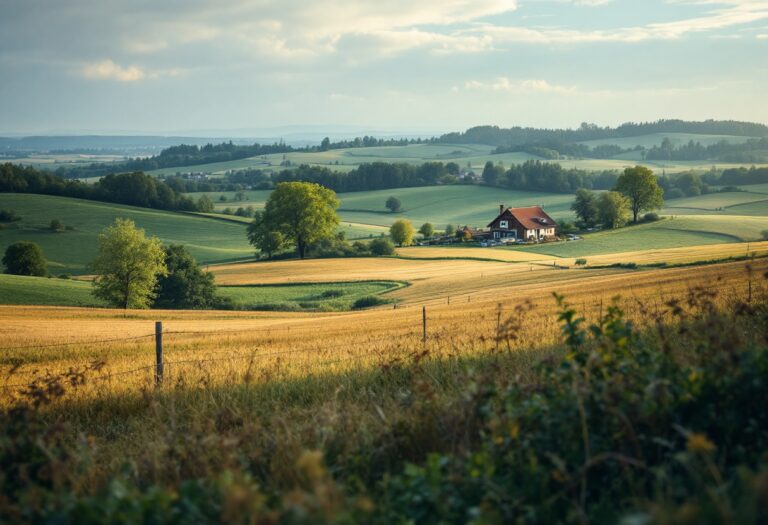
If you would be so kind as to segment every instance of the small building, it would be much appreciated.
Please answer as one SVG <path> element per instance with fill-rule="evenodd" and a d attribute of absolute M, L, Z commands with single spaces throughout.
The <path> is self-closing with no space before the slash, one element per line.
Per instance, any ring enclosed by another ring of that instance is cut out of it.
<path fill-rule="evenodd" d="M 527 241 L 542 241 L 556 236 L 557 224 L 551 217 L 546 214 L 540 206 L 534 206 L 518 208 L 506 208 L 500 204 L 499 214 L 488 226 L 492 238 L 496 240 L 513 239 Z"/>

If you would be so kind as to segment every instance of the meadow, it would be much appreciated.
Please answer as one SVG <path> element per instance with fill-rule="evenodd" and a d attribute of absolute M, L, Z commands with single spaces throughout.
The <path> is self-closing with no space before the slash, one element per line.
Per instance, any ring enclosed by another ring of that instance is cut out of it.
<path fill-rule="evenodd" d="M 64 273 L 83 274 L 88 272 L 87 264 L 96 256 L 98 233 L 119 217 L 131 219 L 150 235 L 156 236 L 166 243 L 184 244 L 198 261 L 202 264 L 250 258 L 253 254 L 253 250 L 248 243 L 245 232 L 245 226 L 229 221 L 206 218 L 194 215 L 53 196 L 21 194 L 0 194 L 0 209 L 12 209 L 21 217 L 21 221 L 8 224 L 0 231 L 0 251 L 4 251 L 9 244 L 21 240 L 32 241 L 39 244 L 49 262 L 49 271 L 55 274 Z M 51 232 L 48 227 L 52 219 L 57 219 L 73 229 L 62 232 Z"/>
<path fill-rule="evenodd" d="M 493 154 L 494 147 L 480 144 L 417 144 L 415 145 L 337 149 L 319 152 L 295 152 L 283 154 L 275 154 L 232 161 L 179 168 L 165 168 L 148 172 L 153 175 L 172 175 L 178 173 L 198 173 L 221 174 L 227 171 L 247 169 L 260 169 L 267 172 L 274 172 L 284 169 L 282 165 L 287 160 L 294 166 L 304 164 L 327 167 L 332 170 L 346 172 L 364 163 L 379 162 L 399 162 L 413 164 L 436 161 L 445 162 L 454 162 L 479 174 L 487 161 L 502 163 L 506 166 L 523 163 L 527 160 L 546 160 L 524 152 Z M 712 161 L 647 161 L 642 159 L 639 153 L 631 152 L 611 159 L 560 159 L 556 161 L 565 167 L 589 170 L 620 170 L 626 167 L 641 164 L 655 170 L 666 170 L 670 172 L 686 171 L 691 169 L 705 171 L 712 167 Z M 742 142 L 750 138 L 724 136 L 671 133 L 584 142 L 589 145 L 616 144 L 626 148 L 642 145 L 648 147 L 659 144 L 667 135 L 675 144 L 694 140 L 706 145 L 722 140 Z M 717 163 L 718 168 L 749 166 L 745 164 Z"/>

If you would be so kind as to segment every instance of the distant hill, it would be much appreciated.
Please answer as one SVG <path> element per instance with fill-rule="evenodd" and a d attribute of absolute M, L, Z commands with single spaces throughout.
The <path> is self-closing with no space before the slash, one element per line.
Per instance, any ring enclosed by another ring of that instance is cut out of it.
<path fill-rule="evenodd" d="M 438 138 L 436 142 L 455 144 L 482 144 L 505 147 L 540 143 L 545 144 L 561 144 L 615 138 L 622 138 L 659 133 L 682 133 L 712 135 L 729 135 L 751 137 L 768 137 L 768 126 L 758 123 L 710 120 L 702 121 L 660 120 L 655 122 L 641 123 L 625 123 L 615 128 L 586 123 L 575 129 L 547 129 L 528 127 L 501 128 L 497 126 L 478 126 L 470 128 L 464 132 L 457 132 L 445 134 Z"/>

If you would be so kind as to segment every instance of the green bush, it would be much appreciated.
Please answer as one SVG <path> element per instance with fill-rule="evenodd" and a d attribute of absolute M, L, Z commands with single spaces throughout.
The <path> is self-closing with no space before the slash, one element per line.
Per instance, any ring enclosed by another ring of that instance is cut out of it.
<path fill-rule="evenodd" d="M 352 304 L 352 309 L 360 309 L 382 305 L 388 303 L 388 301 L 380 297 L 371 295 L 369 296 L 365 296 L 358 299 Z"/>
<path fill-rule="evenodd" d="M 369 247 L 372 254 L 378 256 L 384 256 L 391 255 L 395 253 L 395 246 L 389 238 L 380 238 L 372 240 L 369 244 Z"/>
<path fill-rule="evenodd" d="M 319 295 L 323 298 L 337 298 L 342 296 L 345 294 L 344 290 L 334 289 L 330 289 L 332 290 L 326 290 L 324 291 Z"/>
<path fill-rule="evenodd" d="M 587 259 L 583 258 L 579 258 L 574 261 L 574 263 L 575 265 L 580 266 L 585 266 L 587 263 Z"/>
<path fill-rule="evenodd" d="M 660 218 L 658 214 L 658 213 L 653 212 L 649 212 L 649 213 L 644 214 L 643 219 L 644 222 L 651 222 L 658 221 Z"/>
<path fill-rule="evenodd" d="M 14 210 L 0 209 L 0 222 L 13 222 L 20 221 L 21 217 L 18 216 Z"/>

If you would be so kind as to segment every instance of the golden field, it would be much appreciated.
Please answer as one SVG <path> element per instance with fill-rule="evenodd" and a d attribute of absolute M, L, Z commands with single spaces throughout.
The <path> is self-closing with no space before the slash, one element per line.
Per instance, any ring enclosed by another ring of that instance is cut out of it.
<path fill-rule="evenodd" d="M 552 292 L 561 293 L 592 322 L 613 297 L 620 296 L 629 314 L 663 309 L 666 299 L 684 296 L 692 287 L 701 286 L 719 293 L 718 300 L 725 304 L 736 296 L 745 298 L 751 281 L 754 294 L 761 293 L 768 259 L 684 267 L 646 270 L 557 268 L 544 263 L 514 263 L 467 260 L 433 260 L 362 258 L 271 262 L 214 267 L 219 284 L 311 282 L 383 279 L 408 281 L 412 285 L 389 294 L 402 303 L 369 310 L 339 313 L 192 311 L 122 311 L 106 309 L 0 306 L 0 396 L 7 401 L 19 390 L 15 387 L 46 373 L 58 373 L 102 360 L 101 378 L 78 390 L 76 395 L 87 396 L 137 390 L 152 383 L 154 356 L 154 320 L 163 320 L 166 384 L 180 386 L 201 383 L 238 383 L 338 373 L 410 359 L 426 351 L 431 357 L 466 356 L 498 349 L 542 347 L 555 341 L 558 333 Z M 626 257 L 635 262 L 710 260 L 744 253 L 745 246 L 725 245 L 613 255 L 606 263 Z M 498 322 L 509 319 L 516 332 L 516 339 L 497 341 Z M 427 310 L 427 343 L 422 342 L 422 304 Z M 753 243 L 749 250 L 764 253 L 767 243 Z M 596 264 L 600 257 L 592 257 L 589 264 Z"/>

